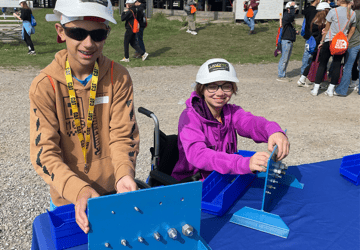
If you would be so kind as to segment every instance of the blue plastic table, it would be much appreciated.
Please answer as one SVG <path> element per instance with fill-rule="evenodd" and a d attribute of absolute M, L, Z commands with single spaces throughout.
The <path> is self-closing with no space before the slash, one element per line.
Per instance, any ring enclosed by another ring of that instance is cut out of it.
<path fill-rule="evenodd" d="M 273 250 L 289 249 L 336 250 L 360 250 L 360 187 L 345 180 L 339 173 L 341 159 L 289 167 L 288 173 L 296 176 L 305 185 L 303 190 L 289 187 L 282 190 L 281 197 L 272 204 L 273 210 L 270 212 L 280 216 L 291 230 L 287 239 L 282 238 L 244 227 L 229 222 L 232 214 L 245 206 L 261 209 L 263 181 L 260 179 L 253 182 L 252 186 L 244 196 L 222 217 L 202 213 L 201 230 L 201 235 L 213 250 L 246 249 Z M 47 214 L 41 214 L 33 221 L 33 250 L 40 249 L 54 249 L 51 239 L 48 216 Z M 70 249 L 87 249 L 87 244 Z"/>

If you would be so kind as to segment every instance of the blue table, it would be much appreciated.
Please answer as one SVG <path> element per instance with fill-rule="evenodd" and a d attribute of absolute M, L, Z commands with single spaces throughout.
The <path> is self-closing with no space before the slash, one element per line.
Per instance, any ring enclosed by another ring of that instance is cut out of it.
<path fill-rule="evenodd" d="M 334 160 L 289 167 L 288 173 L 294 175 L 305 185 L 303 190 L 290 187 L 284 188 L 279 199 L 274 201 L 271 212 L 280 216 L 291 230 L 287 239 L 282 238 L 244 227 L 229 222 L 232 214 L 245 206 L 261 209 L 263 181 L 257 178 L 248 191 L 222 218 L 203 213 L 201 223 L 201 235 L 213 250 L 246 249 L 273 250 L 289 249 L 334 250 L 360 250 L 360 186 L 356 186 L 345 180 L 339 173 L 341 159 Z M 49 220 L 47 214 L 41 214 L 33 222 L 33 249 L 55 249 L 51 240 Z M 87 245 L 70 248 L 74 250 L 87 249 Z"/>

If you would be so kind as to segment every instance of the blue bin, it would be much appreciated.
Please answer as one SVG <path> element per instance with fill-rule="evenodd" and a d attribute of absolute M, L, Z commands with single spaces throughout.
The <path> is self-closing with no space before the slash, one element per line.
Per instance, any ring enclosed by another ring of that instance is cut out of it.
<path fill-rule="evenodd" d="M 73 204 L 58 207 L 52 211 L 47 211 L 50 220 L 50 224 L 52 239 L 57 250 L 64 249 L 88 243 L 88 237 L 77 224 L 75 218 L 75 210 Z"/>
<path fill-rule="evenodd" d="M 354 155 L 346 156 L 342 158 L 341 166 L 340 167 L 340 174 L 342 174 L 345 179 L 356 185 L 356 186 L 360 184 L 360 154 L 356 154 Z"/>
<path fill-rule="evenodd" d="M 203 212 L 215 215 L 220 216 L 224 215 L 228 209 L 232 206 L 234 202 L 242 196 L 248 189 L 256 176 L 252 174 L 242 175 L 229 175 L 231 174 L 223 175 L 214 171 L 205 179 L 203 183 L 202 196 L 202 203 L 201 207 Z M 246 151 L 240 150 L 236 153 L 245 157 L 250 157 L 256 152 L 250 151 Z"/>

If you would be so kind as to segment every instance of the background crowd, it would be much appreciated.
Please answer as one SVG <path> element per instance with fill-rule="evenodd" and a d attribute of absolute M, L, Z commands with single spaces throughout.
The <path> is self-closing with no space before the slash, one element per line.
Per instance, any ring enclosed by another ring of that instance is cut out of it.
<path fill-rule="evenodd" d="M 305 45 L 301 70 L 301 75 L 297 83 L 299 87 L 308 87 L 314 85 L 310 93 L 314 96 L 318 95 L 321 88 L 326 89 L 325 94 L 330 97 L 335 96 L 346 96 L 350 87 L 360 94 L 358 79 L 359 75 L 358 65 L 360 45 L 360 0 L 338 0 L 335 6 L 334 1 L 329 1 L 313 0 L 304 12 L 304 22 L 302 26 L 301 34 L 305 40 Z M 292 81 L 286 75 L 286 70 L 291 54 L 293 44 L 296 40 L 296 35 L 300 31 L 296 31 L 293 25 L 295 18 L 295 11 L 297 7 L 294 2 L 287 2 L 286 9 L 284 15 L 280 23 L 281 29 L 279 47 L 280 45 L 281 56 L 278 67 L 278 81 Z"/>

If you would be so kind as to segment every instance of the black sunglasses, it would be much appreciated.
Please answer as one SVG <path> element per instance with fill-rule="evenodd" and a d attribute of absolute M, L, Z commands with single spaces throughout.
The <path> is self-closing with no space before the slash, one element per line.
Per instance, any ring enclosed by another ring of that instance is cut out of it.
<path fill-rule="evenodd" d="M 110 32 L 110 28 L 106 29 L 98 29 L 89 31 L 85 29 L 76 27 L 66 27 L 63 25 L 61 26 L 64 28 L 65 32 L 66 35 L 71 38 L 78 41 L 82 41 L 88 37 L 89 34 L 91 38 L 94 42 L 100 42 L 105 40 Z"/>

